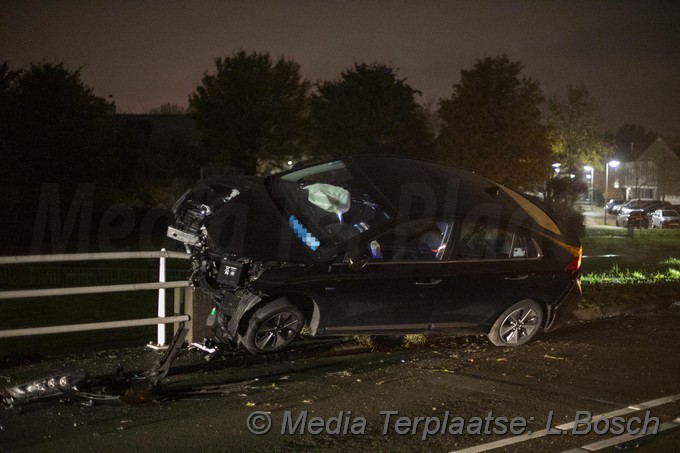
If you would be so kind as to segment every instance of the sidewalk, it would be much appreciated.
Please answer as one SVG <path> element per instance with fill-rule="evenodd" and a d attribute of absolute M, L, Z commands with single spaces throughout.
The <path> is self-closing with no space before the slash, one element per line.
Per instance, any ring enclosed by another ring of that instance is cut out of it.
<path fill-rule="evenodd" d="M 586 227 L 591 226 L 596 226 L 605 227 L 604 208 L 599 206 L 593 206 L 586 204 L 582 204 L 580 207 L 585 218 L 585 223 Z M 616 226 L 616 215 L 607 213 L 606 220 L 606 226 L 615 229 L 621 229 Z"/>

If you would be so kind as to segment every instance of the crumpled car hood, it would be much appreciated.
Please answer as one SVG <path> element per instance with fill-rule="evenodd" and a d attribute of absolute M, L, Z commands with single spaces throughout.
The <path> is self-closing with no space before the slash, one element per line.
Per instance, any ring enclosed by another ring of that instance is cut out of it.
<path fill-rule="evenodd" d="M 207 206 L 210 214 L 206 216 L 202 223 L 205 227 L 212 247 L 215 251 L 226 256 L 230 255 L 247 258 L 258 261 L 276 261 L 306 263 L 315 262 L 312 252 L 305 247 L 289 225 L 289 221 L 282 213 L 273 201 L 265 187 L 263 178 L 240 176 L 211 178 L 201 181 L 178 201 L 174 209 L 176 216 L 190 205 Z M 228 201 L 223 200 L 233 194 L 234 188 L 239 192 Z"/>

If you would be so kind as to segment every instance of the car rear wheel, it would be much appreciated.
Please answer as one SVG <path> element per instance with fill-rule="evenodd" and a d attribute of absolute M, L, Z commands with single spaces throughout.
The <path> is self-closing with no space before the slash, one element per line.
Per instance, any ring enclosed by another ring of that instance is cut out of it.
<path fill-rule="evenodd" d="M 500 346 L 518 346 L 526 343 L 532 339 L 540 330 L 543 320 L 543 309 L 539 304 L 532 300 L 523 300 L 513 305 L 503 312 L 494 323 L 488 335 L 489 340 L 495 345 Z"/>
<path fill-rule="evenodd" d="M 304 315 L 298 308 L 286 299 L 278 299 L 258 309 L 250 319 L 246 333 L 241 339 L 243 346 L 250 352 L 254 354 L 270 353 L 279 351 L 289 345 L 299 334 L 305 323 Z"/>

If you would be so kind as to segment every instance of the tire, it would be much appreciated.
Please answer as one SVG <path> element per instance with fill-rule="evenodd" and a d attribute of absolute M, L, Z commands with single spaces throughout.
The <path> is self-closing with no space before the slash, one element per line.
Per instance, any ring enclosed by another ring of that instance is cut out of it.
<path fill-rule="evenodd" d="M 256 310 L 249 321 L 245 335 L 241 338 L 241 342 L 248 351 L 254 354 L 272 353 L 281 350 L 290 344 L 299 334 L 305 323 L 305 319 L 301 310 L 284 298 L 273 301 Z"/>
<path fill-rule="evenodd" d="M 529 341 L 540 331 L 543 324 L 543 309 L 540 304 L 532 300 L 527 299 L 516 303 L 504 311 L 496 320 L 487 335 L 490 341 L 497 346 L 506 346 L 513 347 L 523 345 Z"/>

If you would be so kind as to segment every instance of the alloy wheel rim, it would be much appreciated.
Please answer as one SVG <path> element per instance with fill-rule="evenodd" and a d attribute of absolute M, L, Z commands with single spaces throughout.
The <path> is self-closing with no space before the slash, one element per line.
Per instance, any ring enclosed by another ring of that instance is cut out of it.
<path fill-rule="evenodd" d="M 528 308 L 518 308 L 506 316 L 501 325 L 500 330 L 500 336 L 503 341 L 508 344 L 516 344 L 532 336 L 534 332 L 538 327 L 538 315 L 535 310 Z"/>
<path fill-rule="evenodd" d="M 261 350 L 272 350 L 284 346 L 294 339 L 298 332 L 293 328 L 300 322 L 295 314 L 288 312 L 284 312 L 273 315 L 263 323 L 262 323 L 255 336 L 255 345 Z"/>

